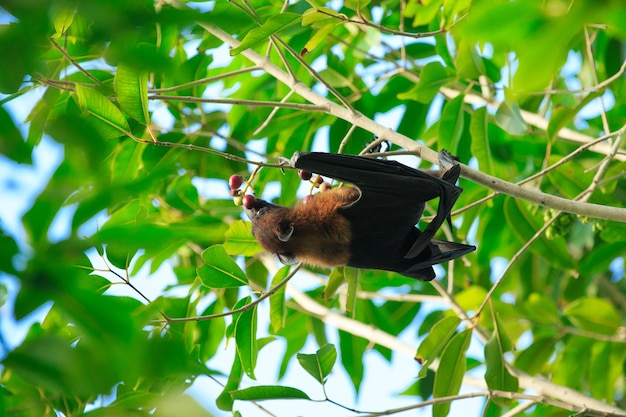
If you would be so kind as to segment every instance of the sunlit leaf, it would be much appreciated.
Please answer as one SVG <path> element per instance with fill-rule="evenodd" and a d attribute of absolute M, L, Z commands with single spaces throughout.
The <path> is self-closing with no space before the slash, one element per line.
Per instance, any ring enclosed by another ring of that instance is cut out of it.
<path fill-rule="evenodd" d="M 103 95 L 94 89 L 81 85 L 76 85 L 76 94 L 80 105 L 86 112 L 88 120 L 94 125 L 100 135 L 104 139 L 109 139 L 116 138 L 125 134 L 129 131 L 129 126 L 122 112 L 108 99 Z"/>
<path fill-rule="evenodd" d="M 517 368 L 523 370 L 529 374 L 534 375 L 542 371 L 548 362 L 550 358 L 554 353 L 554 348 L 556 343 L 556 339 L 551 337 L 536 339 L 529 347 L 519 353 L 514 363 Z"/>
<path fill-rule="evenodd" d="M 518 237 L 521 243 L 525 243 L 533 237 L 543 224 L 543 220 L 529 210 L 524 202 L 516 199 L 507 199 L 505 203 L 506 210 L 505 215 L 509 225 Z M 541 236 L 533 242 L 529 249 L 535 254 L 542 257 L 552 264 L 560 268 L 573 268 L 574 266 L 566 244 L 562 237 L 556 237 L 548 240 L 545 236 Z"/>
<path fill-rule="evenodd" d="M 300 364 L 303 368 L 321 384 L 325 384 L 327 376 L 329 375 L 333 367 L 337 357 L 337 353 L 334 345 L 330 344 L 322 347 L 314 354 L 298 354 L 297 357 Z"/>
<path fill-rule="evenodd" d="M 336 267 L 330 272 L 326 286 L 322 294 L 326 300 L 333 300 L 339 287 L 347 280 L 344 273 L 344 267 Z"/>
<path fill-rule="evenodd" d="M 344 269 L 345 278 L 348 285 L 347 289 L 346 308 L 346 312 L 349 314 L 354 314 L 355 310 L 357 288 L 359 280 L 360 274 L 360 269 L 347 266 Z"/>
<path fill-rule="evenodd" d="M 251 232 L 251 222 L 245 222 L 241 220 L 237 220 L 231 224 L 225 234 L 226 240 L 223 245 L 224 248 L 229 255 L 240 255 L 248 257 L 253 256 L 264 250 L 257 242 Z"/>
<path fill-rule="evenodd" d="M 623 325 L 619 314 L 613 305 L 606 300 L 598 298 L 585 297 L 576 300 L 568 305 L 563 312 L 574 324 L 582 329 L 603 334 L 614 334 L 619 327 Z"/>
<path fill-rule="evenodd" d="M 274 385 L 270 386 L 266 385 L 256 386 L 234 391 L 231 391 L 231 395 L 234 400 L 251 401 L 257 401 L 277 399 L 303 399 L 310 400 L 310 397 L 302 391 L 298 389 L 286 386 L 280 386 Z"/>
<path fill-rule="evenodd" d="M 416 359 L 422 366 L 418 375 L 419 379 L 425 377 L 428 370 L 428 367 L 444 348 L 448 343 L 452 337 L 456 334 L 456 330 L 462 320 L 455 316 L 450 317 L 446 317 L 436 323 L 423 341 L 419 345 L 416 355 Z"/>
<path fill-rule="evenodd" d="M 216 399 L 216 405 L 221 410 L 228 411 L 232 410 L 234 400 L 230 393 L 230 392 L 235 391 L 239 388 L 243 375 L 243 371 L 241 361 L 239 355 L 235 355 L 231 369 L 226 384 L 225 384 L 221 393 Z"/>
<path fill-rule="evenodd" d="M 461 386 L 462 379 L 466 369 L 466 362 L 465 355 L 471 339 L 472 331 L 468 329 L 454 336 L 445 348 L 441 356 L 440 363 L 435 376 L 433 396 L 437 398 L 454 395 L 458 394 Z M 450 408 L 450 402 L 434 404 L 433 408 L 432 417 L 446 417 Z"/>
<path fill-rule="evenodd" d="M 270 36 L 300 21 L 301 19 L 301 15 L 294 13 L 286 12 L 271 16 L 262 26 L 261 26 L 250 31 L 243 39 L 238 47 L 231 49 L 230 55 L 232 56 L 236 55 L 245 50 L 254 47 L 260 43 L 266 42 Z"/>
<path fill-rule="evenodd" d="M 537 293 L 531 293 L 524 304 L 524 308 L 529 318 L 538 323 L 546 325 L 558 325 L 560 322 L 559 314 L 555 303 L 549 296 Z"/>
<path fill-rule="evenodd" d="M 460 141 L 464 126 L 464 111 L 463 107 L 464 103 L 464 96 L 462 94 L 447 102 L 443 108 L 439 125 L 439 143 L 442 148 L 448 150 L 451 154 L 456 154 L 459 142 Z"/>
<path fill-rule="evenodd" d="M 453 71 L 443 66 L 440 62 L 436 61 L 426 65 L 423 69 L 420 75 L 420 79 L 417 85 L 407 92 L 402 92 L 398 94 L 398 98 L 405 100 L 406 99 L 415 100 L 423 103 L 427 103 L 431 102 L 439 91 L 440 88 L 454 79 Z"/>
<path fill-rule="evenodd" d="M 138 71 L 131 67 L 120 63 L 117 69 L 114 83 L 115 89 L 120 106 L 133 118 L 141 123 L 145 124 L 148 119 L 148 94 L 147 89 L 148 83 L 147 74 L 143 72 Z"/>
<path fill-rule="evenodd" d="M 235 327 L 235 336 L 238 354 L 241 361 L 243 371 L 252 379 L 256 379 L 254 373 L 256 366 L 258 354 L 257 333 L 257 318 L 256 309 L 256 305 L 248 310 L 241 313 L 237 319 Z"/>
<path fill-rule="evenodd" d="M 491 337 L 485 346 L 485 360 L 486 364 L 485 381 L 490 389 L 511 392 L 516 392 L 519 384 L 518 379 L 511 374 L 507 368 L 504 358 L 504 353 L 511 350 L 511 343 L 503 327 L 495 317 L 494 322 L 494 331 Z M 510 401 L 496 401 L 502 405 L 507 405 Z"/>
<path fill-rule="evenodd" d="M 521 115 L 519 107 L 515 101 L 509 100 L 505 100 L 499 106 L 495 116 L 496 123 L 507 132 L 512 135 L 523 135 L 528 131 L 528 127 Z"/>
<path fill-rule="evenodd" d="M 215 245 L 206 249 L 202 254 L 202 258 L 205 264 L 198 268 L 197 272 L 203 284 L 210 288 L 224 288 L 241 286 L 249 284 L 244 273 L 234 260 L 229 256 L 222 245 Z"/>
<path fill-rule="evenodd" d="M 491 175 L 493 175 L 494 171 L 491 152 L 489 143 L 487 111 L 485 107 L 481 107 L 473 112 L 469 128 L 471 137 L 471 147 L 472 155 L 478 160 L 478 164 L 481 171 Z"/>
<path fill-rule="evenodd" d="M 274 332 L 277 332 L 284 327 L 286 318 L 285 293 L 285 286 L 284 286 L 270 296 L 270 323 Z M 274 276 L 271 283 L 271 287 L 273 288 L 285 279 L 289 274 L 290 270 L 290 266 L 284 266 Z"/>

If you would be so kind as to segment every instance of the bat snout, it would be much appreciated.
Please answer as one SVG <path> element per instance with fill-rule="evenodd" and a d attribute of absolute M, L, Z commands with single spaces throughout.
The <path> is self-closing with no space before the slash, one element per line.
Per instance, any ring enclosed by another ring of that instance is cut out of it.
<path fill-rule="evenodd" d="M 248 208 L 244 208 L 246 214 L 250 220 L 254 222 L 258 217 L 260 215 L 269 209 L 276 208 L 279 206 L 266 202 L 265 200 L 257 199 L 252 206 Z"/>

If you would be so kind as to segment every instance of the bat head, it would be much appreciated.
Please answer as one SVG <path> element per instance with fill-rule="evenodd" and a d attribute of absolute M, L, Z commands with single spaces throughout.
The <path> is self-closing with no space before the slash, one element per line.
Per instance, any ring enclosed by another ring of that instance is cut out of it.
<path fill-rule="evenodd" d="M 296 264 L 297 260 L 291 249 L 290 241 L 294 232 L 294 227 L 289 218 L 291 209 L 269 203 L 263 200 L 257 199 L 251 207 L 245 208 L 245 212 L 252 222 L 252 232 L 259 244 L 269 252 L 274 253 L 283 264 Z"/>

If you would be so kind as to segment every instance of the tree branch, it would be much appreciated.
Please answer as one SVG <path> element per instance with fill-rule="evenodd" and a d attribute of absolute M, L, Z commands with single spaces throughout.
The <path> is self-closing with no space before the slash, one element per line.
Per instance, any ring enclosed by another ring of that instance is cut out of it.
<path fill-rule="evenodd" d="M 241 52 L 245 57 L 290 88 L 301 96 L 317 106 L 323 111 L 371 132 L 413 152 L 418 156 L 433 163 L 437 163 L 438 153 L 407 137 L 379 124 L 362 114 L 343 107 L 319 95 L 302 83 L 294 80 L 285 72 L 274 64 L 267 58 L 250 49 Z M 626 209 L 587 203 L 577 202 L 547 194 L 536 190 L 519 186 L 462 165 L 462 176 L 493 190 L 543 206 L 570 213 L 593 218 L 626 222 Z M 238 46 L 240 42 L 221 29 L 213 25 L 200 22 L 199 25 L 224 42 L 234 48 Z M 592 140 L 586 136 L 577 134 L 584 137 L 584 142 Z M 544 118 L 546 128 L 548 122 Z M 449 90 L 457 95 L 460 93 Z"/>

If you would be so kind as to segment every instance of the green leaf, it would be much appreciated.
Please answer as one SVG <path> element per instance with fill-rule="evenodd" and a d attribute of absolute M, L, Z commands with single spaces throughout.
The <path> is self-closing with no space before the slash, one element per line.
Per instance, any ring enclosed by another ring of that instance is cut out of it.
<path fill-rule="evenodd" d="M 442 4 L 442 0 L 427 0 L 425 1 L 407 3 L 407 7 L 405 12 L 407 17 L 413 17 L 412 27 L 417 27 L 430 24 L 438 15 Z"/>
<path fill-rule="evenodd" d="M 450 316 L 442 319 L 436 323 L 428 334 L 420 344 L 416 354 L 416 359 L 422 366 L 418 375 L 418 378 L 422 378 L 426 376 L 428 369 L 428 367 L 456 333 L 456 329 L 459 325 L 461 321 L 457 316 Z"/>
<path fill-rule="evenodd" d="M 286 315 L 285 296 L 285 285 L 270 296 L 270 323 L 274 332 L 277 332 L 285 326 Z M 271 285 L 272 289 L 274 287 L 284 280 L 289 274 L 290 270 L 290 266 L 284 266 L 276 273 L 272 280 Z"/>
<path fill-rule="evenodd" d="M 170 394 L 166 393 L 165 395 L 161 395 L 158 400 L 149 404 L 156 408 L 153 415 L 150 416 L 159 417 L 191 416 L 198 417 L 214 417 L 214 414 L 212 413 L 199 403 L 197 398 L 195 398 L 188 394 L 178 395 L 175 393 Z M 114 417 L 107 413 L 103 413 L 102 417 Z M 119 417 L 126 417 L 122 412 Z M 146 415 L 143 413 L 138 415 L 144 416 Z M 145 406 L 141 408 L 152 408 Z M 108 407 L 106 410 L 109 411 Z"/>
<path fill-rule="evenodd" d="M 76 11 L 75 7 L 71 3 L 59 2 L 55 2 L 51 4 L 50 11 L 50 16 L 54 23 L 55 31 L 55 38 L 59 39 L 65 34 L 73 22 Z"/>
<path fill-rule="evenodd" d="M 500 104 L 496 113 L 495 120 L 500 127 L 510 134 L 518 136 L 524 134 L 529 130 L 528 126 L 522 117 L 517 102 L 508 99 Z"/>
<path fill-rule="evenodd" d="M 336 28 L 338 24 L 337 21 L 333 21 L 330 23 L 325 25 L 318 29 L 305 45 L 303 49 L 306 53 L 310 52 L 322 42 L 328 39 L 328 35 Z"/>
<path fill-rule="evenodd" d="M 559 106 L 552 111 L 549 122 L 548 127 L 546 131 L 550 140 L 553 141 L 557 137 L 558 133 L 572 118 L 576 116 L 577 111 L 563 106 Z"/>
<path fill-rule="evenodd" d="M 301 366 L 312 376 L 323 385 L 325 384 L 326 378 L 330 373 L 333 367 L 337 357 L 337 353 L 334 345 L 328 344 L 318 349 L 315 354 L 298 354 L 297 358 Z"/>
<path fill-rule="evenodd" d="M 620 316 L 614 306 L 606 300 L 597 298 L 587 297 L 583 297 L 569 304 L 563 311 L 564 315 L 578 327 L 585 330 L 603 334 L 614 334 L 622 324 Z"/>
<path fill-rule="evenodd" d="M 370 3 L 371 0 L 345 0 L 344 3 L 345 7 L 351 10 L 357 11 L 362 10 L 367 7 Z"/>
<path fill-rule="evenodd" d="M 607 370 L 611 369 L 610 357 L 611 351 L 611 343 L 598 341 L 593 346 L 591 353 L 590 373 L 589 380 L 594 382 L 590 386 L 591 392 L 595 398 L 604 399 L 608 399 L 609 386 L 611 382 Z"/>
<path fill-rule="evenodd" d="M 216 400 L 216 405 L 220 410 L 231 411 L 234 400 L 230 393 L 231 392 L 237 390 L 241 382 L 243 375 L 242 364 L 239 355 L 235 355 L 232 367 L 227 381 L 222 391 Z"/>
<path fill-rule="evenodd" d="M 232 258 L 228 254 L 222 245 L 213 245 L 205 250 L 202 254 L 202 258 L 206 264 L 196 270 L 204 286 L 211 288 L 226 288 L 242 286 L 248 284 L 245 274 Z"/>
<path fill-rule="evenodd" d="M 439 398 L 458 394 L 461 386 L 462 379 L 466 369 L 466 362 L 465 355 L 471 339 L 472 331 L 468 329 L 455 335 L 450 341 L 443 352 L 435 377 L 433 394 L 434 398 Z M 450 409 L 450 403 L 446 402 L 433 405 L 433 417 L 446 417 Z"/>
<path fill-rule="evenodd" d="M 360 275 L 360 269 L 347 266 L 343 268 L 348 287 L 346 305 L 346 313 L 354 315 L 355 310 L 357 287 Z"/>
<path fill-rule="evenodd" d="M 339 287 L 344 283 L 346 279 L 343 267 L 335 267 L 331 272 L 328 277 L 327 283 L 325 288 L 322 294 L 323 298 L 329 301 L 335 298 L 336 293 Z"/>
<path fill-rule="evenodd" d="M 555 352 L 555 347 L 556 339 L 551 337 L 537 339 L 527 348 L 521 352 L 515 361 L 515 366 L 531 375 L 534 375 L 544 371 L 544 367 Z"/>
<path fill-rule="evenodd" d="M 450 29 L 457 20 L 467 14 L 471 5 L 472 1 L 470 0 L 443 0 L 443 28 Z"/>
<path fill-rule="evenodd" d="M 146 124 L 149 118 L 148 113 L 148 82 L 147 73 L 138 71 L 134 68 L 120 63 L 116 71 L 114 82 L 114 86 L 120 106 L 134 119 L 143 124 Z"/>
<path fill-rule="evenodd" d="M 369 344 L 369 341 L 365 339 L 340 330 L 339 332 L 340 338 L 340 342 L 341 362 L 350 377 L 356 392 L 358 393 L 363 377 L 364 371 L 363 360 L 363 356 Z"/>
<path fill-rule="evenodd" d="M 436 61 L 428 64 L 424 67 L 420 75 L 420 79 L 417 85 L 407 92 L 398 94 L 398 98 L 402 100 L 415 100 L 424 103 L 430 103 L 438 92 L 441 87 L 454 79 L 453 70 L 444 67 L 440 62 Z"/>
<path fill-rule="evenodd" d="M 20 132 L 7 111 L 2 107 L 0 107 L 0 128 L 2 132 L 0 143 L 0 154 L 4 155 L 18 163 L 32 163 L 31 159 L 32 147 L 25 142 Z"/>
<path fill-rule="evenodd" d="M 234 400 L 251 401 L 256 401 L 280 399 L 302 399 L 309 400 L 311 399 L 307 394 L 300 390 L 293 387 L 272 385 L 273 386 L 256 386 L 230 392 L 230 394 Z"/>
<path fill-rule="evenodd" d="M 263 251 L 263 249 L 257 242 L 251 232 L 252 223 L 241 220 L 237 220 L 231 224 L 225 234 L 226 240 L 223 245 L 226 251 L 230 255 L 241 255 L 247 257 L 253 256 Z"/>
<path fill-rule="evenodd" d="M 241 361 L 243 371 L 252 379 L 256 379 L 254 373 L 256 366 L 258 354 L 258 347 L 256 335 L 257 333 L 257 315 L 256 313 L 257 305 L 240 314 L 237 320 L 235 328 L 235 337 L 238 355 Z"/>
<path fill-rule="evenodd" d="M 339 13 L 332 9 L 325 7 L 314 7 L 316 8 L 311 8 L 305 11 L 302 16 L 302 26 L 309 26 L 315 23 L 322 21 L 329 21 L 335 22 L 339 19 L 344 19 L 348 17 L 344 14 Z"/>
<path fill-rule="evenodd" d="M 287 12 L 276 15 L 273 15 L 261 26 L 250 31 L 243 39 L 238 47 L 234 48 L 230 51 L 230 55 L 234 56 L 245 50 L 267 41 L 269 37 L 282 30 L 300 21 L 302 17 L 298 14 L 294 13 Z"/>
<path fill-rule="evenodd" d="M 459 77 L 469 79 L 476 79 L 481 75 L 486 74 L 486 69 L 482 58 L 474 45 L 466 42 L 461 42 L 459 46 L 455 62 L 455 67 L 459 76 Z"/>
<path fill-rule="evenodd" d="M 484 302 L 487 292 L 484 288 L 476 285 L 473 285 L 463 290 L 457 294 L 456 301 L 459 305 L 462 308 L 466 311 L 470 311 L 475 310 Z"/>
<path fill-rule="evenodd" d="M 464 100 L 464 95 L 461 94 L 449 101 L 444 105 L 439 123 L 439 143 L 442 148 L 447 150 L 453 154 L 457 154 L 458 145 L 464 129 L 464 115 L 465 113 L 463 108 Z"/>
<path fill-rule="evenodd" d="M 119 137 L 126 134 L 130 131 L 128 123 L 122 112 L 110 101 L 103 95 L 94 89 L 78 84 L 76 86 L 76 93 L 79 104 L 88 114 L 87 118 L 94 126 L 102 139 L 111 139 Z"/>
<path fill-rule="evenodd" d="M 518 380 L 508 370 L 503 356 L 505 351 L 511 350 L 511 343 L 496 315 L 494 319 L 494 331 L 491 337 L 485 346 L 485 359 L 486 365 L 485 380 L 489 388 L 495 390 L 500 390 L 510 392 L 516 392 L 518 389 Z M 496 402 L 501 405 L 506 405 L 511 402 L 506 400 L 501 401 Z"/>
<path fill-rule="evenodd" d="M 533 237 L 537 230 L 541 228 L 544 222 L 539 216 L 535 215 L 526 207 L 526 203 L 517 199 L 507 198 L 505 201 L 505 214 L 508 226 L 515 232 L 521 242 L 525 243 Z M 548 239 L 543 235 L 533 242 L 529 249 L 532 253 L 543 258 L 556 267 L 560 269 L 569 269 L 574 268 L 574 264 L 566 243 L 562 237 L 556 237 L 552 239 Z"/>
<path fill-rule="evenodd" d="M 482 107 L 475 110 L 472 115 L 469 128 L 471 139 L 471 147 L 470 147 L 472 155 L 478 160 L 478 164 L 481 171 L 490 175 L 493 175 L 494 171 L 488 133 L 488 116 L 486 107 Z"/>
<path fill-rule="evenodd" d="M 524 310 L 528 316 L 528 318 L 539 324 L 546 325 L 556 325 L 560 324 L 560 319 L 557 307 L 553 299 L 546 295 L 538 293 L 531 293 L 523 303 Z"/>

